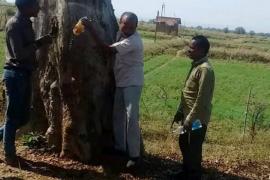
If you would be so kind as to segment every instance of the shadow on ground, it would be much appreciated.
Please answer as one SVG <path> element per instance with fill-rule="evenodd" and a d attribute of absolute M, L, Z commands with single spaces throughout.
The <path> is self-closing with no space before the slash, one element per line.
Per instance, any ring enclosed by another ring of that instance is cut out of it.
<path fill-rule="evenodd" d="M 113 156 L 104 156 L 97 162 L 85 165 L 67 166 L 63 166 L 56 164 L 52 164 L 48 162 L 41 161 L 42 158 L 37 157 L 35 161 L 30 160 L 25 158 L 20 158 L 20 168 L 22 171 L 26 171 L 52 178 L 69 179 L 160 179 L 164 180 L 169 179 L 169 174 L 174 171 L 176 171 L 181 168 L 181 164 L 175 160 L 167 159 L 160 157 L 151 155 L 147 155 L 143 160 L 140 166 L 135 169 L 126 169 L 125 166 L 126 159 L 121 157 Z M 248 179 L 246 178 L 240 177 L 233 175 L 223 173 L 214 168 L 206 168 L 204 171 L 204 179 L 231 179 L 229 180 L 238 179 Z M 14 177 L 7 177 L 4 179 L 21 179 Z"/>

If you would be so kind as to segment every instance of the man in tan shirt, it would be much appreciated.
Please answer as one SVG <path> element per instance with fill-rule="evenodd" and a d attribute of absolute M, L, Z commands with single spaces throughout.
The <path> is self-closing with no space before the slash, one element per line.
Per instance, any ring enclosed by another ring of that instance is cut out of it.
<path fill-rule="evenodd" d="M 180 133 L 179 141 L 179 145 L 183 156 L 183 171 L 175 174 L 174 179 L 201 179 L 202 175 L 201 165 L 202 157 L 202 147 L 211 113 L 212 104 L 211 103 L 212 100 L 215 82 L 215 77 L 213 69 L 211 65 L 208 60 L 207 56 L 210 46 L 209 42 L 206 37 L 202 36 L 194 36 L 189 46 L 188 55 L 192 61 L 192 65 L 185 82 L 185 85 L 182 91 L 181 102 L 174 118 L 174 121 L 179 122 L 183 125 L 183 133 Z M 198 121 L 203 125 L 194 131 L 194 122 Z"/>

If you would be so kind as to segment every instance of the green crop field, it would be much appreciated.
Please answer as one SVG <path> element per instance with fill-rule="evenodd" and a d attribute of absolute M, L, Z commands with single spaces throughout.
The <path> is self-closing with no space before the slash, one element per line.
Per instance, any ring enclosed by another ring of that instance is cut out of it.
<path fill-rule="evenodd" d="M 252 101 L 256 104 L 262 104 L 266 107 L 264 111 L 264 122 L 270 124 L 270 109 L 269 105 L 270 101 L 270 81 L 269 77 L 270 73 L 270 64 L 261 62 L 266 62 L 270 54 L 267 44 L 270 44 L 270 39 L 265 37 L 229 34 L 218 32 L 201 31 L 201 33 L 208 37 L 211 43 L 210 58 L 215 70 L 216 78 L 216 85 L 213 103 L 213 110 L 212 119 L 216 121 L 227 121 L 232 122 L 239 127 L 243 123 L 250 89 L 251 89 Z M 179 102 L 181 88 L 183 87 L 183 82 L 190 67 L 190 61 L 180 52 L 185 48 L 185 44 L 189 42 L 192 36 L 200 33 L 193 30 L 183 30 L 180 37 L 174 37 L 158 33 L 156 44 L 153 40 L 153 27 L 149 26 L 143 26 L 140 31 L 144 41 L 145 49 L 145 84 L 143 98 L 143 114 L 147 113 L 159 119 L 172 119 L 175 110 Z"/>
<path fill-rule="evenodd" d="M 181 37 L 174 37 L 158 33 L 157 42 L 154 44 L 154 32 L 150 29 L 143 27 L 140 32 L 143 37 L 145 48 L 145 84 L 142 97 L 141 106 L 142 131 L 146 142 L 146 149 L 150 152 L 154 152 L 158 154 L 163 154 L 174 153 L 178 151 L 177 142 L 177 136 L 171 134 L 170 125 L 178 105 L 184 80 L 190 67 L 191 61 L 183 55 L 182 51 L 194 35 L 199 34 L 205 34 L 209 39 L 211 44 L 210 59 L 215 71 L 216 83 L 213 101 L 213 106 L 212 115 L 204 150 L 204 155 L 206 159 L 220 158 L 232 161 L 236 158 L 246 162 L 249 159 L 261 161 L 270 160 L 269 151 L 270 145 L 269 141 L 270 135 L 270 66 L 269 62 L 270 52 L 268 48 L 270 43 L 270 39 L 257 36 L 252 37 L 247 35 L 226 34 L 218 32 L 195 32 L 191 30 L 180 31 Z M 263 111 L 260 118 L 255 124 L 255 133 L 252 130 L 253 115 L 259 107 L 263 107 Z M 243 136 L 245 115 L 250 89 L 251 92 L 245 137 Z M 256 135 L 252 141 L 253 132 Z"/>
<path fill-rule="evenodd" d="M 238 62 L 228 62 L 215 59 L 211 61 L 214 67 L 216 78 L 216 85 L 213 103 L 213 119 L 219 120 L 229 120 L 239 124 L 243 119 L 250 88 L 251 87 L 256 99 L 257 100 L 266 104 L 270 102 L 270 91 L 266 91 L 270 88 L 270 65 L 266 64 L 257 64 Z M 160 56 L 157 56 L 150 59 L 145 63 L 145 84 L 143 98 L 145 104 L 148 108 L 152 115 L 165 120 L 171 118 L 179 102 L 180 90 L 183 86 L 183 82 L 190 67 L 190 61 L 186 58 L 170 56 L 171 55 L 164 55 Z M 270 108 L 267 109 L 265 118 L 270 122 Z"/>

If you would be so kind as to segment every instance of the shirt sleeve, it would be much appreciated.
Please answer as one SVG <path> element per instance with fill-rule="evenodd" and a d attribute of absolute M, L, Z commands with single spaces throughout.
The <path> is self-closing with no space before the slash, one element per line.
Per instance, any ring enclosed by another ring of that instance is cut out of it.
<path fill-rule="evenodd" d="M 210 70 L 206 68 L 201 68 L 199 71 L 198 76 L 199 88 L 196 100 L 192 109 L 186 118 L 185 122 L 184 123 L 189 125 L 189 126 L 197 119 L 199 119 L 200 115 L 204 113 L 211 104 L 212 96 L 214 85 L 214 79 L 213 72 Z"/>
<path fill-rule="evenodd" d="M 122 55 L 126 54 L 132 51 L 133 49 L 134 51 L 135 46 L 132 40 L 130 39 L 125 39 L 119 42 L 117 42 L 111 45 L 111 47 L 115 47 L 118 53 Z"/>
<path fill-rule="evenodd" d="M 22 59 L 28 58 L 33 52 L 33 51 L 37 50 L 37 48 L 34 43 L 32 43 L 28 45 L 24 46 L 22 38 L 19 31 L 20 30 L 14 29 L 7 31 L 6 37 L 10 44 L 11 49 L 15 57 L 13 58 L 16 58 L 19 62 Z"/>

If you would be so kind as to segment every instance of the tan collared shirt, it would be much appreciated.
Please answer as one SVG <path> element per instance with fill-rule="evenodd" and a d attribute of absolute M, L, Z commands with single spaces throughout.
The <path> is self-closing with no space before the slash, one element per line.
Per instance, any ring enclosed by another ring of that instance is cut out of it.
<path fill-rule="evenodd" d="M 117 39 L 120 39 L 120 41 L 113 44 L 111 47 L 115 47 L 117 51 L 115 64 L 114 67 L 114 73 L 117 87 L 141 86 L 142 86 L 144 81 L 144 77 L 143 66 L 144 66 L 143 59 L 143 44 L 140 36 L 136 31 L 134 34 L 127 38 L 121 38 L 119 32 Z"/>
<path fill-rule="evenodd" d="M 193 62 L 184 87 L 182 91 L 181 103 L 179 107 L 179 111 L 183 112 L 184 116 L 184 123 L 191 125 L 195 120 L 200 119 L 201 123 L 207 126 L 210 119 L 211 112 L 212 108 L 212 104 L 211 103 L 213 95 L 215 83 L 215 77 L 213 69 L 211 65 L 208 61 L 207 57 L 206 57 L 196 62 Z"/>

